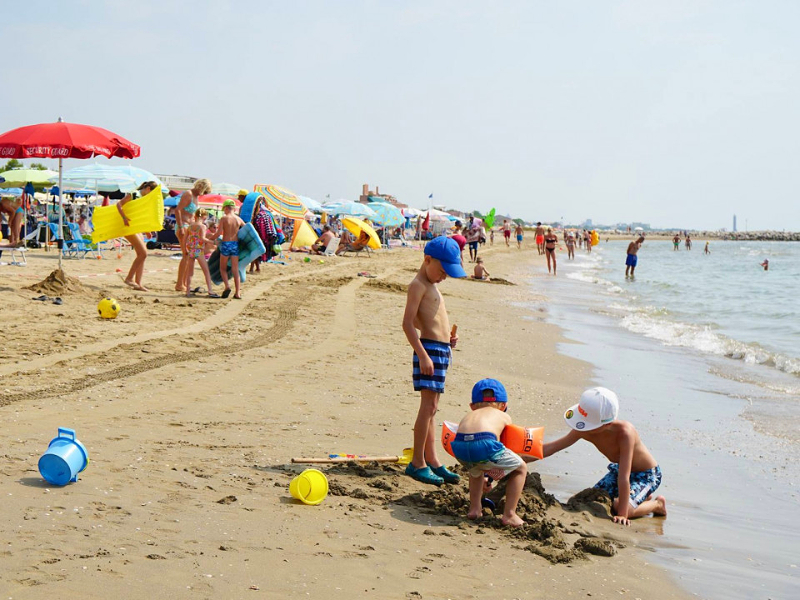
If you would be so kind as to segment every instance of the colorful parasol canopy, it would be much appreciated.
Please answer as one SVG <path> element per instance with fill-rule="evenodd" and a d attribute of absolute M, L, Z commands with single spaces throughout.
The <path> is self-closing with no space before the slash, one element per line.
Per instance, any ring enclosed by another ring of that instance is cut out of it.
<path fill-rule="evenodd" d="M 365 204 L 358 202 L 343 200 L 335 202 L 327 203 L 322 206 L 322 210 L 327 213 L 337 215 L 348 215 L 356 217 L 367 218 L 374 220 L 376 216 L 374 211 Z"/>
<path fill-rule="evenodd" d="M 369 235 L 370 239 L 367 247 L 374 249 L 381 249 L 381 241 L 374 229 L 370 226 L 360 219 L 353 217 L 345 217 L 342 221 L 342 225 L 357 238 L 361 233 L 363 231 Z"/>
<path fill-rule="evenodd" d="M 25 126 L 0 134 L 0 159 L 19 158 L 75 158 L 84 159 L 99 155 L 109 157 L 134 158 L 140 156 L 140 147 L 126 139 L 108 130 L 98 127 L 80 124 L 61 122 L 54 122 Z"/>
<path fill-rule="evenodd" d="M 254 186 L 254 191 L 259 192 L 267 199 L 267 207 L 271 212 L 276 213 L 288 218 L 304 220 L 306 211 L 306 208 L 297 196 L 288 190 L 274 185 L 258 184 Z"/>
<path fill-rule="evenodd" d="M 373 219 L 373 221 L 385 227 L 397 227 L 401 226 L 405 223 L 405 219 L 398 208 L 390 204 L 382 202 L 372 202 L 367 205 L 377 214 Z"/>
<path fill-rule="evenodd" d="M 209 208 L 217 210 L 221 210 L 224 201 L 229 199 L 234 201 L 237 209 L 243 204 L 238 199 L 218 194 L 206 194 L 198 197 L 198 206 L 205 208 Z"/>
<path fill-rule="evenodd" d="M 34 184 L 48 184 L 51 177 L 56 177 L 59 173 L 49 170 L 27 169 L 16 169 L 0 173 L 0 187 L 15 187 L 19 184 L 33 183 Z"/>

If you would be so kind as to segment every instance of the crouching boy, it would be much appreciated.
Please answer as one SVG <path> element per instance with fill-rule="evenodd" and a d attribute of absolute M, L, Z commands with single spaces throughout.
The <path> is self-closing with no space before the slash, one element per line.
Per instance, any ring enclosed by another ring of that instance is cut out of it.
<path fill-rule="evenodd" d="M 508 475 L 505 506 L 501 521 L 505 525 L 519 527 L 525 523 L 515 512 L 523 489 L 527 473 L 527 468 L 521 457 L 504 446 L 499 440 L 504 428 L 513 422 L 507 414 L 507 394 L 503 385 L 495 379 L 483 379 L 474 385 L 472 392 L 471 412 L 464 417 L 459 424 L 457 434 L 450 444 L 452 452 L 461 465 L 468 471 L 470 504 L 468 518 L 475 519 L 482 515 L 482 497 L 486 475 L 497 481 Z"/>
<path fill-rule="evenodd" d="M 614 523 L 630 525 L 630 519 L 650 514 L 666 516 L 666 502 L 663 496 L 651 497 L 661 483 L 662 476 L 660 467 L 641 440 L 634 426 L 629 422 L 617 420 L 619 405 L 616 394 L 605 388 L 597 387 L 586 390 L 581 396 L 579 403 L 568 409 L 565 414 L 565 421 L 572 430 L 560 439 L 544 444 L 543 455 L 547 457 L 570 446 L 580 439 L 590 442 L 611 461 L 607 474 L 593 487 L 606 491 L 613 500 Z"/>

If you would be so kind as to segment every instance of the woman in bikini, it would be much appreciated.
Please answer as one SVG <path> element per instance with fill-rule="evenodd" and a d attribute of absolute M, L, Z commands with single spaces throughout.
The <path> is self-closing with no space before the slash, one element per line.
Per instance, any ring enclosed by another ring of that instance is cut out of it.
<path fill-rule="evenodd" d="M 23 223 L 23 214 L 24 212 L 21 201 L 18 201 L 10 197 L 3 197 L 0 201 L 0 211 L 7 214 L 9 237 L 8 245 L 12 246 L 16 246 L 20 245 L 20 234 Z"/>
<path fill-rule="evenodd" d="M 182 255 L 178 270 L 178 274 L 175 289 L 177 291 L 186 292 L 185 281 L 185 277 L 188 260 L 188 250 L 186 246 L 186 231 L 193 221 L 195 213 L 198 208 L 198 200 L 199 196 L 210 193 L 212 188 L 211 182 L 207 179 L 199 179 L 194 184 L 191 190 L 183 193 L 175 211 L 176 221 L 176 234 L 180 242 Z"/>
<path fill-rule="evenodd" d="M 147 250 L 141 233 L 123 236 L 132 246 L 136 254 L 136 256 L 124 281 L 125 284 L 139 291 L 150 291 L 142 283 L 145 261 L 147 257 Z M 126 194 L 124 198 L 117 203 L 116 206 L 125 226 L 129 226 L 130 221 L 125 214 L 124 207 L 132 198 L 131 194 Z M 155 182 L 146 182 L 138 187 L 140 196 L 144 196 L 156 189 L 157 185 Z"/>
<path fill-rule="evenodd" d="M 551 258 L 552 260 L 552 271 L 553 275 L 556 275 L 556 269 L 557 265 L 556 258 L 556 247 L 558 243 L 558 237 L 553 231 L 551 227 L 548 227 L 545 234 L 544 239 L 545 252 L 547 260 L 548 272 L 551 272 Z"/>

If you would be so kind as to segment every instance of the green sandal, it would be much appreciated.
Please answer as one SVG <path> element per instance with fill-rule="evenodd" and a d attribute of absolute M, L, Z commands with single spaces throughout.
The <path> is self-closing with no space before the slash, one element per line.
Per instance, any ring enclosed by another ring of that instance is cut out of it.
<path fill-rule="evenodd" d="M 442 478 L 445 483 L 451 484 L 455 484 L 459 483 L 460 479 L 459 475 L 447 469 L 447 466 L 441 465 L 438 467 L 431 469 L 433 473 Z"/>
<path fill-rule="evenodd" d="M 444 482 L 443 478 L 433 473 L 430 467 L 426 466 L 421 468 L 416 468 L 410 463 L 406 468 L 405 473 L 417 481 L 428 484 L 439 486 L 443 484 Z"/>

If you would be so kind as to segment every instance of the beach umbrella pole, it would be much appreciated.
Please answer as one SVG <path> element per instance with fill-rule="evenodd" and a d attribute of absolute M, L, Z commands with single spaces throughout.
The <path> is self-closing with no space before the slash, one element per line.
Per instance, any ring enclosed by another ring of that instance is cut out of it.
<path fill-rule="evenodd" d="M 59 225 L 58 230 L 61 243 L 59 245 L 57 240 L 59 254 L 58 265 L 59 270 L 62 270 L 63 248 L 63 227 L 62 223 L 63 207 L 62 175 L 63 169 L 63 159 L 59 157 L 59 192 L 58 196 L 59 200 L 58 204 L 59 208 Z M 62 121 L 60 117 L 58 121 Z"/>

